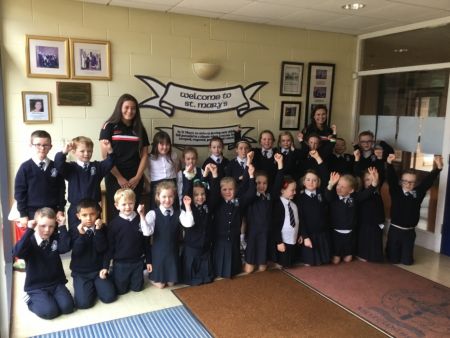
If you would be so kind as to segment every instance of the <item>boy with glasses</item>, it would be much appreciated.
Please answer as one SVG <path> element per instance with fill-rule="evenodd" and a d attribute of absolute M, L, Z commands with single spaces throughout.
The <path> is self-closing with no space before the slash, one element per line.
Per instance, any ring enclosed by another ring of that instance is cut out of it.
<path fill-rule="evenodd" d="M 434 160 L 436 167 L 424 178 L 420 184 L 416 185 L 417 174 L 411 169 L 404 171 L 399 182 L 398 178 L 391 162 L 395 159 L 395 154 L 390 154 L 387 159 L 387 171 L 389 187 L 389 191 L 391 198 L 391 226 L 389 227 L 386 250 L 387 257 L 392 264 L 400 264 L 413 265 L 413 252 L 416 235 L 415 230 L 420 218 L 420 207 L 428 189 L 430 188 L 443 167 L 443 161 L 441 156 L 436 156 Z"/>
<path fill-rule="evenodd" d="M 34 154 L 30 159 L 21 164 L 15 178 L 15 192 L 14 196 L 17 203 L 17 208 L 20 214 L 20 223 L 22 227 L 26 227 L 29 220 L 33 220 L 35 211 L 44 207 L 48 207 L 52 209 L 57 213 L 57 217 L 63 217 L 66 202 L 65 197 L 65 185 L 64 180 L 55 167 L 53 162 L 47 156 L 52 147 L 50 134 L 43 130 L 36 130 L 31 135 L 31 144 Z"/>
<path fill-rule="evenodd" d="M 375 142 L 374 134 L 368 130 L 360 133 L 358 137 L 358 143 L 355 147 L 355 163 L 354 170 L 355 176 L 363 177 L 365 171 L 370 167 L 375 167 L 379 174 L 380 187 L 384 183 L 385 162 L 388 155 L 394 153 L 394 149 L 384 141 Z"/>

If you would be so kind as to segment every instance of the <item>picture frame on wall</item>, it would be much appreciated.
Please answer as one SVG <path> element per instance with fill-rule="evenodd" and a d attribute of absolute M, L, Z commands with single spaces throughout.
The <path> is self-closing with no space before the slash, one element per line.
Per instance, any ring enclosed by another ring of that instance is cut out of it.
<path fill-rule="evenodd" d="M 22 91 L 23 117 L 23 121 L 30 124 L 47 123 L 51 123 L 52 121 L 51 108 L 50 93 L 46 92 Z"/>
<path fill-rule="evenodd" d="M 74 39 L 70 38 L 71 68 L 71 78 L 76 79 L 103 80 L 111 80 L 110 42 L 101 40 Z"/>
<path fill-rule="evenodd" d="M 26 38 L 26 53 L 27 77 L 45 78 L 70 78 L 69 53 L 69 38 L 27 35 Z"/>
<path fill-rule="evenodd" d="M 295 101 L 281 101 L 280 129 L 281 130 L 299 130 L 300 124 L 301 106 L 301 102 Z"/>
<path fill-rule="evenodd" d="M 297 62 L 288 62 L 284 61 L 282 64 L 281 71 L 280 92 L 280 96 L 302 96 L 302 86 L 303 72 L 304 64 Z"/>
<path fill-rule="evenodd" d="M 330 120 L 332 104 L 335 70 L 335 64 L 321 63 L 310 63 L 308 67 L 308 86 L 307 105 L 305 111 L 305 126 L 309 124 L 311 120 L 311 114 L 316 105 L 326 105 L 328 112 L 328 124 Z"/>

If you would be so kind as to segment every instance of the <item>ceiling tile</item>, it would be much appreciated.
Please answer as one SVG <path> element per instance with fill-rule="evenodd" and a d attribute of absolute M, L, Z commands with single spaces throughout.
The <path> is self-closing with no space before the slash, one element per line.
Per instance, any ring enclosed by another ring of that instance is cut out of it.
<path fill-rule="evenodd" d="M 427 1 L 421 0 L 387 0 L 393 3 L 412 5 L 416 5 L 418 6 L 432 8 L 445 10 L 450 11 L 450 1 L 448 0 L 425 0 Z"/>
<path fill-rule="evenodd" d="M 185 0 L 177 5 L 177 8 L 184 8 L 197 9 L 203 11 L 217 13 L 228 13 L 250 4 L 251 4 L 252 0 L 230 0 L 222 1 L 200 0 Z"/>
<path fill-rule="evenodd" d="M 246 6 L 244 6 L 232 12 L 231 14 L 240 15 L 249 17 L 270 18 L 277 18 L 288 15 L 292 12 L 292 8 L 287 6 L 282 6 L 257 2 L 253 2 Z"/>

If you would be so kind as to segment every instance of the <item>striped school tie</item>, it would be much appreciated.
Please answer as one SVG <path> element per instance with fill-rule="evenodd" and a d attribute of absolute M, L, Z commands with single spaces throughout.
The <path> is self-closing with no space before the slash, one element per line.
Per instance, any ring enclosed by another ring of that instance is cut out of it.
<path fill-rule="evenodd" d="M 294 228 L 295 226 L 295 219 L 293 210 L 291 206 L 290 202 L 288 202 L 288 208 L 290 221 L 290 225 Z"/>

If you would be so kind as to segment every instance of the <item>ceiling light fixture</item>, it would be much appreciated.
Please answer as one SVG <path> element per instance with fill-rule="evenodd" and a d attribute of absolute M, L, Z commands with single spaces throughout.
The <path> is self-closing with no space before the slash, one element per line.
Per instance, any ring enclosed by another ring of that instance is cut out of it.
<path fill-rule="evenodd" d="M 344 5 L 341 7 L 346 10 L 358 10 L 364 8 L 366 5 L 362 3 L 352 3 Z"/>

